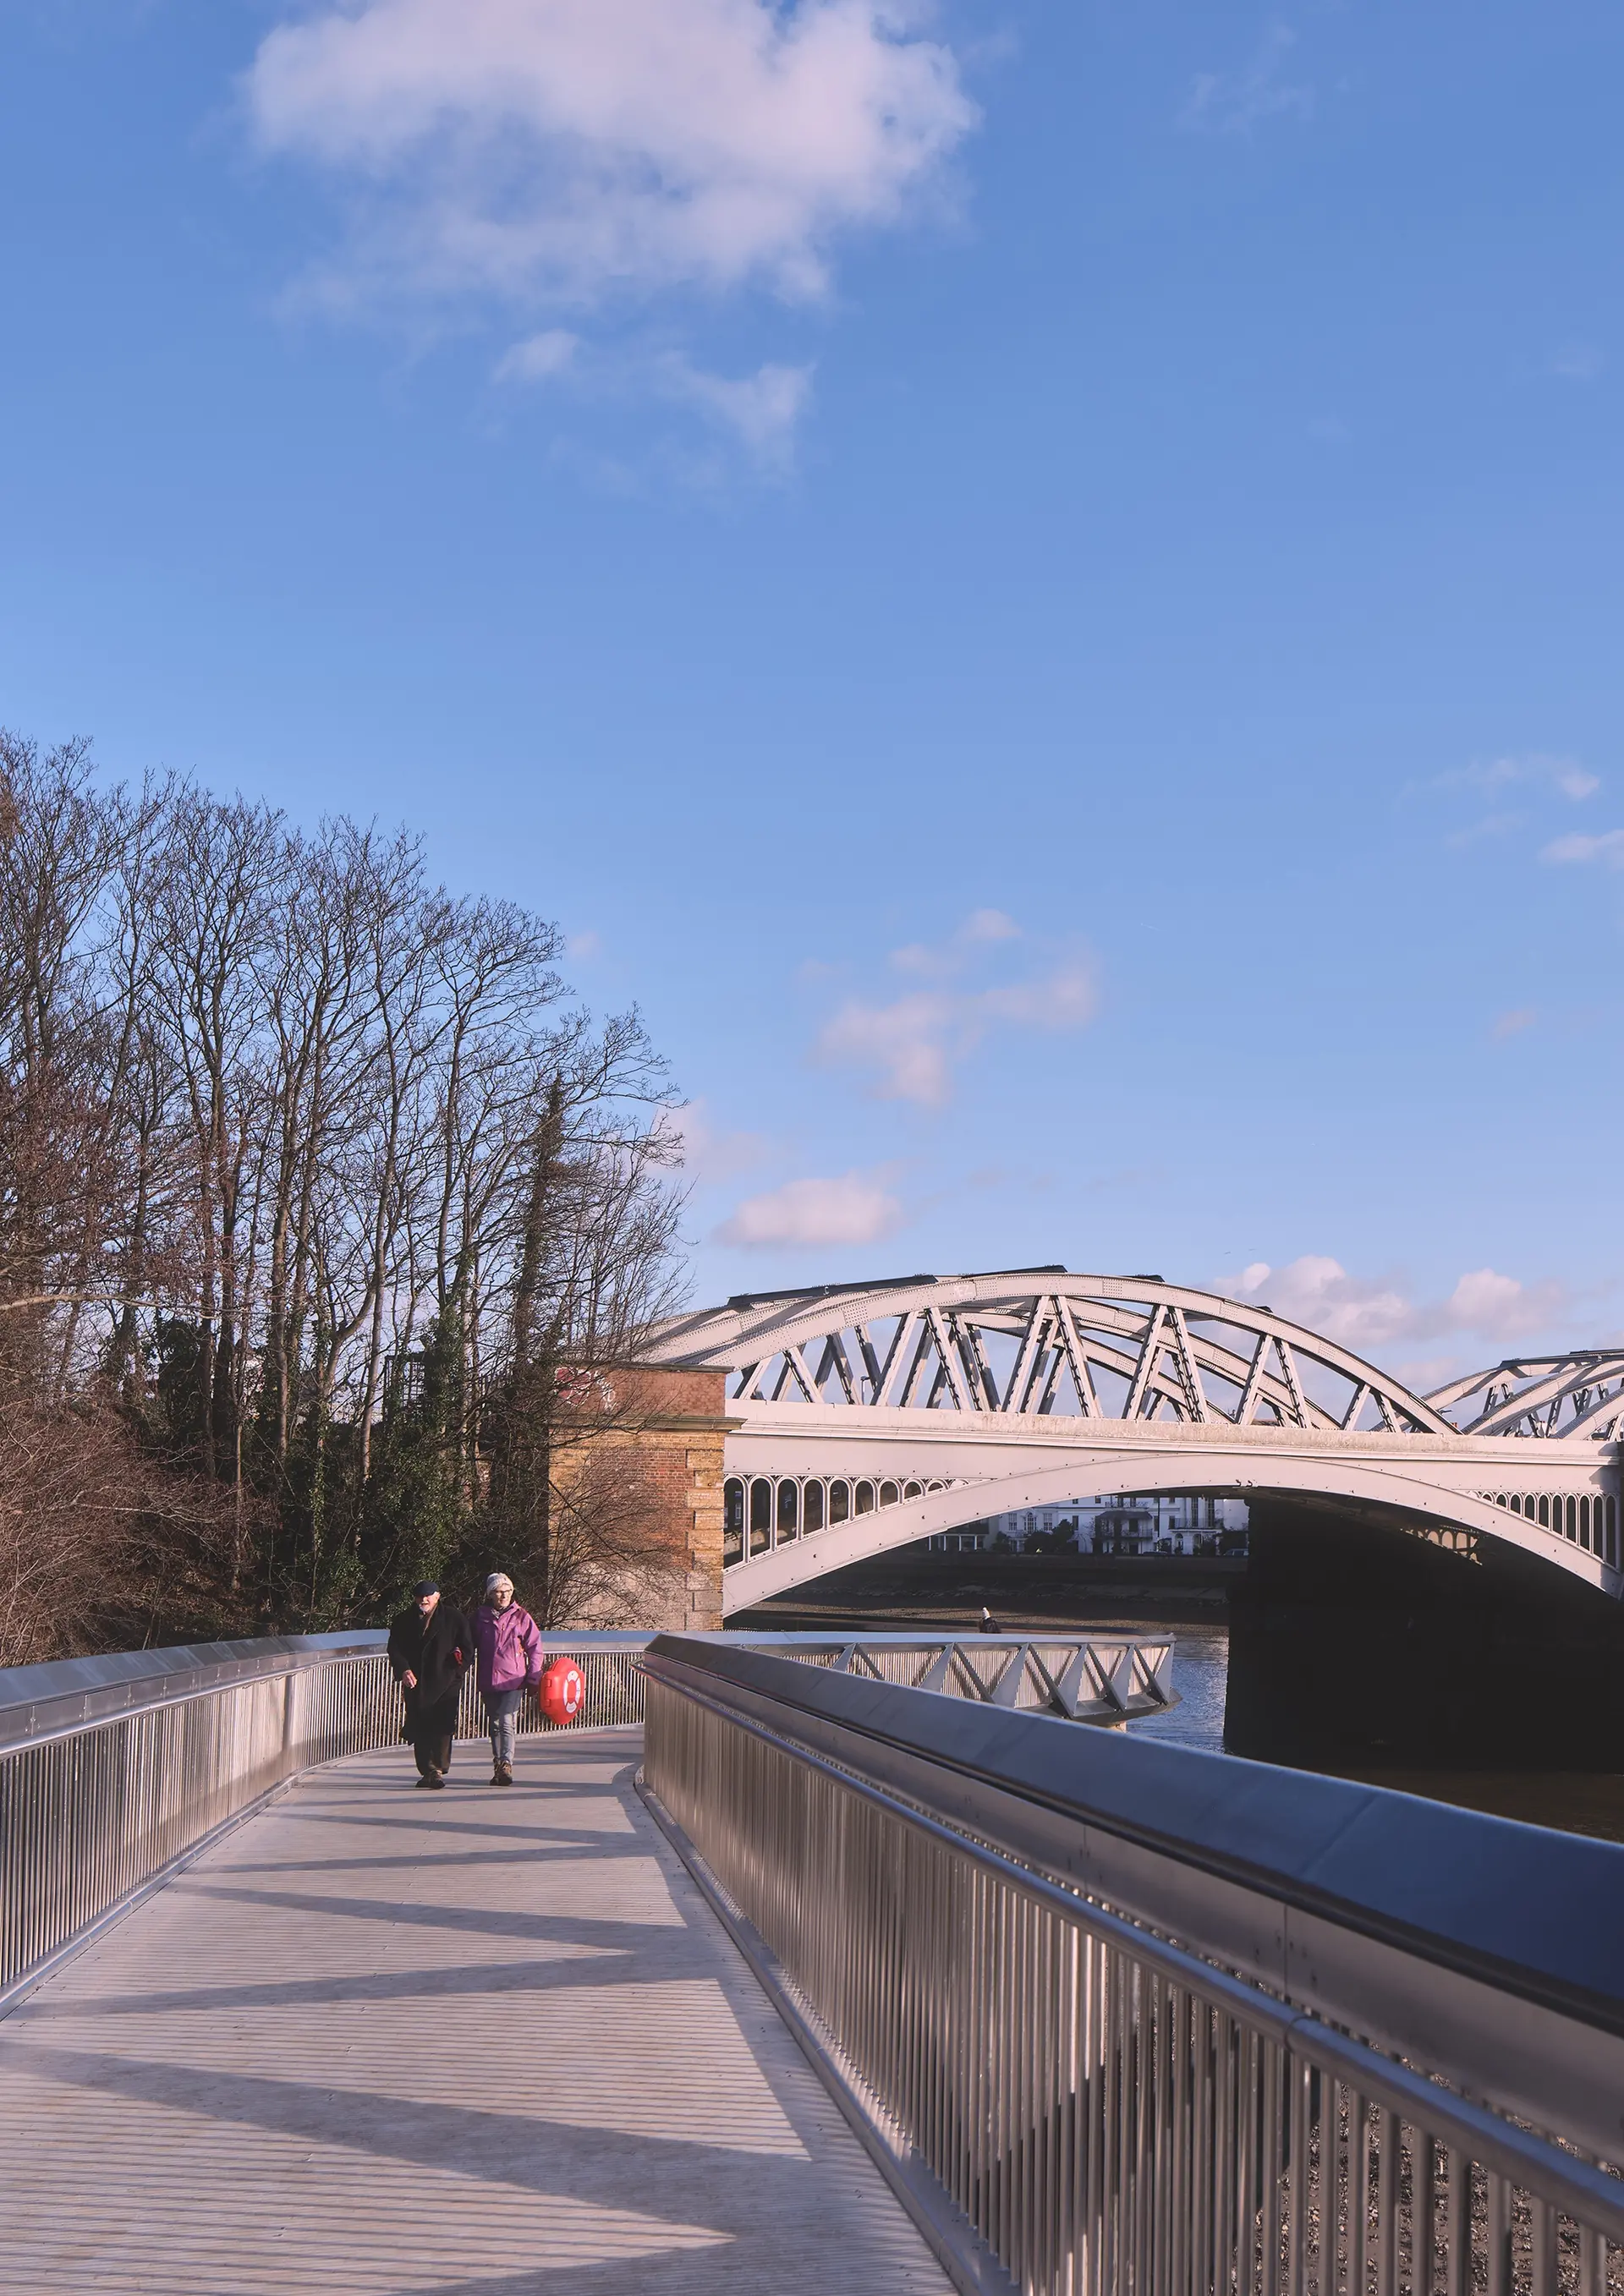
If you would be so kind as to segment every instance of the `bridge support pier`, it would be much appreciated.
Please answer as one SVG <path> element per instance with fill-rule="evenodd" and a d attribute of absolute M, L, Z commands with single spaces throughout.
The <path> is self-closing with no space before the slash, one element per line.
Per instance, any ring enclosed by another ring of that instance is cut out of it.
<path fill-rule="evenodd" d="M 1251 1505 L 1251 1563 L 1244 1581 L 1232 1590 L 1226 1746 L 1233 1752 L 1300 1767 L 1349 1770 L 1430 1767 L 1624 1772 L 1624 1613 L 1618 1603 L 1518 1550 L 1483 1539 L 1474 1558 L 1442 1548 L 1397 1525 L 1295 1503 L 1259 1500 Z"/>
<path fill-rule="evenodd" d="M 644 1554 L 627 1569 L 625 1584 L 603 1588 L 590 1611 L 566 1623 L 585 1628 L 636 1626 L 677 1632 L 715 1631 L 723 1626 L 724 1439 L 738 1423 L 726 1414 L 724 1372 L 636 1365 L 618 1365 L 600 1378 L 602 1424 L 583 1414 L 572 1443 L 554 1455 L 554 1482 L 588 1482 L 596 1472 L 638 1512 Z"/>

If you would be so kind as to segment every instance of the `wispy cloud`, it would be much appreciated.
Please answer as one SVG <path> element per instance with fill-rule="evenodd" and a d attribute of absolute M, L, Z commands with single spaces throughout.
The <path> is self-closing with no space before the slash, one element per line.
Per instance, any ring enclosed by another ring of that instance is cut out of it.
<path fill-rule="evenodd" d="M 1601 777 L 1570 756 L 1532 750 L 1477 759 L 1410 785 L 1406 794 L 1413 798 L 1432 791 L 1448 795 L 1468 793 L 1490 801 L 1490 810 L 1445 834 L 1444 844 L 1456 851 L 1510 836 L 1527 828 L 1530 807 L 1555 799 L 1570 804 L 1583 804 L 1602 787 Z"/>
<path fill-rule="evenodd" d="M 1415 1300 L 1393 1280 L 1352 1277 L 1334 1258 L 1307 1254 L 1280 1267 L 1253 1262 L 1234 1280 L 1234 1297 L 1266 1301 L 1274 1311 L 1363 1355 L 1371 1356 L 1395 1343 L 1423 1341 L 1455 1333 L 1473 1335 L 1491 1344 L 1507 1344 L 1540 1333 L 1568 1308 L 1571 1296 L 1565 1286 L 1552 1281 L 1530 1284 L 1488 1267 L 1464 1273 L 1444 1300 Z"/>
<path fill-rule="evenodd" d="M 670 1121 L 671 1129 L 679 1136 L 682 1165 L 693 1179 L 703 1185 L 722 1184 L 759 1166 L 775 1153 L 775 1144 L 766 1133 L 717 1127 L 704 1101 L 699 1099 L 683 1107 Z"/>
<path fill-rule="evenodd" d="M 811 367 L 764 364 L 753 374 L 734 379 L 701 371 L 679 356 L 670 354 L 659 364 L 661 384 L 666 395 L 693 407 L 733 438 L 761 470 L 783 471 L 791 463 L 797 426 L 811 398 Z"/>
<path fill-rule="evenodd" d="M 496 380 L 502 382 L 534 383 L 557 377 L 576 364 L 581 339 L 571 331 L 550 327 L 513 344 L 496 367 Z"/>
<path fill-rule="evenodd" d="M 1444 841 L 1449 849 L 1458 850 L 1506 837 L 1522 826 L 1524 816 L 1513 811 L 1497 811 L 1448 834 Z"/>
<path fill-rule="evenodd" d="M 1000 944 L 1022 939 L 1021 929 L 1005 912 L 990 907 L 974 910 L 944 945 L 912 943 L 890 952 L 890 966 L 902 972 L 933 978 L 959 974 L 980 953 Z"/>
<path fill-rule="evenodd" d="M 743 1249 L 795 1246 L 861 1245 L 883 1240 L 905 1222 L 904 1207 L 890 1189 L 887 1174 L 850 1171 L 839 1177 L 799 1178 L 768 1193 L 748 1198 L 714 1232 L 714 1242 Z"/>
<path fill-rule="evenodd" d="M 991 1033 L 1001 1030 L 1070 1032 L 1087 1025 L 1098 1009 L 1097 986 L 1092 960 L 1080 948 L 1030 949 L 1037 966 L 1021 977 L 976 985 L 997 951 L 1019 952 L 1027 939 L 1014 922 L 995 909 L 977 910 L 944 945 L 910 944 L 891 953 L 892 968 L 933 983 L 886 1002 L 850 998 L 820 1029 L 814 1054 L 824 1064 L 853 1067 L 868 1074 L 876 1097 L 905 1100 L 924 1108 L 939 1108 L 951 1097 L 955 1071 Z"/>
<path fill-rule="evenodd" d="M 1593 834 L 1570 833 L 1552 840 L 1542 850 L 1540 858 L 1546 863 L 1563 865 L 1599 862 L 1612 869 L 1624 868 L 1624 828 Z"/>
<path fill-rule="evenodd" d="M 1497 1016 L 1492 1026 L 1491 1033 L 1495 1041 L 1505 1041 L 1534 1026 L 1538 1017 L 1537 1008 L 1529 1005 L 1505 1010 Z"/>
<path fill-rule="evenodd" d="M 1529 752 L 1476 761 L 1436 775 L 1431 786 L 1440 789 L 1468 789 L 1491 794 L 1519 786 L 1553 791 L 1574 803 L 1585 800 L 1601 787 L 1600 778 L 1570 757 L 1542 752 Z"/>
<path fill-rule="evenodd" d="M 1603 371 L 1605 363 L 1602 354 L 1594 344 L 1579 340 L 1561 345 L 1550 361 L 1550 372 L 1559 379 L 1577 382 L 1588 382 L 1596 379 Z"/>
<path fill-rule="evenodd" d="M 1314 116 L 1316 91 L 1308 82 L 1289 77 L 1288 66 L 1297 44 L 1297 33 L 1286 24 L 1276 22 L 1266 29 L 1251 58 L 1235 70 L 1203 73 L 1196 78 L 1179 119 L 1186 129 L 1245 136 L 1265 120 L 1291 116 L 1305 121 Z"/>
<path fill-rule="evenodd" d="M 595 303 L 694 286 L 714 292 L 761 283 L 788 299 L 824 294 L 835 244 L 845 234 L 893 225 L 909 211 L 977 119 L 950 49 L 920 35 L 911 9 L 865 0 L 316 0 L 266 35 L 245 81 L 246 107 L 260 150 L 316 165 L 344 193 L 349 233 L 323 285 L 339 306 L 394 295 Z"/>

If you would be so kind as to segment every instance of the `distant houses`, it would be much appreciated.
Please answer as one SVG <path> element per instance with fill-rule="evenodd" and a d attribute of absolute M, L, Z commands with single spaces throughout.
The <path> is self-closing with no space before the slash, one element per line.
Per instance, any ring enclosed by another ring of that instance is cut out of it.
<path fill-rule="evenodd" d="M 1248 1511 L 1243 1500 L 1176 1495 L 1118 1495 L 1005 1513 L 930 1538 L 932 1551 L 1124 1555 L 1162 1554 L 1243 1556 L 1247 1551 Z"/>

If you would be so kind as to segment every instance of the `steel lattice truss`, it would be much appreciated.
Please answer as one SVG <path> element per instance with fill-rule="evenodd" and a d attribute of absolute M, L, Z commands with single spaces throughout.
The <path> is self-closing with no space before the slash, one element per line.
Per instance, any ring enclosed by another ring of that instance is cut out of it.
<path fill-rule="evenodd" d="M 1051 1712 L 1078 1722 L 1109 1725 L 1169 1710 L 1180 1702 L 1172 1682 L 1173 1639 L 1103 1639 L 986 1633 L 965 1638 L 874 1635 L 827 1636 L 802 1634 L 756 1640 L 741 1634 L 738 1645 L 767 1649 L 779 1657 L 1009 1709 Z"/>
<path fill-rule="evenodd" d="M 920 1275 L 866 1284 L 743 1296 L 667 1324 L 649 1354 L 654 1362 L 726 1370 L 733 1402 L 1051 1417 L 1357 1431 L 1612 1439 L 1624 1409 L 1624 1351 L 1585 1351 L 1507 1362 L 1423 1397 L 1337 1344 L 1259 1306 L 1168 1283 L 1157 1276 L 1098 1276 L 1048 1267 L 956 1277 Z"/>
<path fill-rule="evenodd" d="M 1447 1413 L 1461 1432 L 1476 1436 L 1511 1435 L 1561 1440 L 1579 1439 L 1614 1440 L 1624 1417 L 1624 1350 L 1572 1350 L 1562 1355 L 1513 1359 L 1451 1382 L 1426 1398 L 1434 1408 Z"/>
<path fill-rule="evenodd" d="M 1262 1308 L 1144 1276 L 1094 1276 L 1051 1267 L 970 1276 L 917 1276 L 867 1285 L 742 1297 L 664 1326 L 650 1356 L 656 1362 L 727 1370 L 734 1403 L 804 1405 L 1127 1421 L 1174 1420 L 1200 1424 L 1449 1434 L 1460 1431 L 1436 1406 L 1336 1344 Z"/>

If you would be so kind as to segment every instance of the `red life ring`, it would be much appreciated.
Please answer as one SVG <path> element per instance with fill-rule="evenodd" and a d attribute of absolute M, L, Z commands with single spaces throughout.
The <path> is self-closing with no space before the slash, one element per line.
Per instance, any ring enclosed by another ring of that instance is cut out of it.
<path fill-rule="evenodd" d="M 562 1726 L 578 1720 L 584 1704 L 585 1685 L 578 1665 L 571 1659 L 558 1659 L 544 1672 L 537 1693 L 542 1711 L 553 1725 Z"/>

